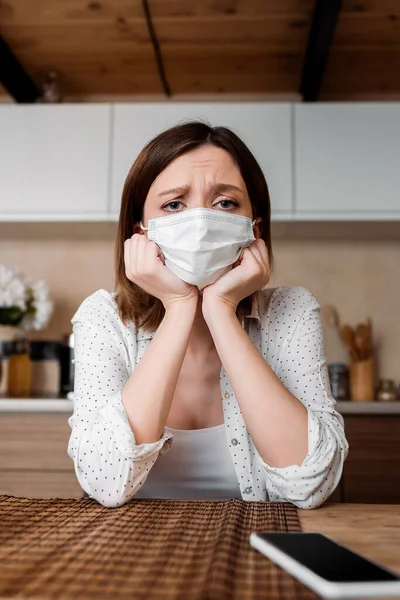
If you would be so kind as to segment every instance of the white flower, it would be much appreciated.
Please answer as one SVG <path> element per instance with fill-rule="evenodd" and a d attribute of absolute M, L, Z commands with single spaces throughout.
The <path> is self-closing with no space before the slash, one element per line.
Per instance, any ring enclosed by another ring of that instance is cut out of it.
<path fill-rule="evenodd" d="M 49 290 L 47 285 L 44 280 L 33 281 L 32 279 L 26 277 L 22 271 L 17 267 L 11 268 L 0 265 L 0 309 L 3 313 L 11 314 L 11 310 L 19 309 L 22 313 L 18 326 L 26 330 L 34 329 L 39 331 L 47 326 L 54 309 L 54 304 L 49 297 Z M 11 321 L 4 321 L 8 324 Z M 15 313 L 12 318 L 15 319 Z"/>
<path fill-rule="evenodd" d="M 18 307 L 21 311 L 25 311 L 27 307 L 26 300 L 26 285 L 24 276 L 19 268 L 11 268 L 1 265 L 0 266 L 0 308 L 5 308 Z"/>

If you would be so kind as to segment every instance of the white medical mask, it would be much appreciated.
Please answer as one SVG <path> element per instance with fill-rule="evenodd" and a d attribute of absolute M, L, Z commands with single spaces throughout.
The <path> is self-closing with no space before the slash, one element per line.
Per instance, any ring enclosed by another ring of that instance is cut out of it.
<path fill-rule="evenodd" d="M 148 239 L 155 242 L 160 248 L 165 258 L 165 265 L 184 281 L 199 288 L 199 290 L 213 283 L 220 277 L 230 270 L 238 258 L 243 248 L 250 246 L 256 239 L 253 233 L 253 226 L 256 221 L 244 216 L 229 213 L 207 208 L 192 208 L 176 214 L 150 219 L 146 228 L 140 223 L 141 228 L 148 231 Z"/>

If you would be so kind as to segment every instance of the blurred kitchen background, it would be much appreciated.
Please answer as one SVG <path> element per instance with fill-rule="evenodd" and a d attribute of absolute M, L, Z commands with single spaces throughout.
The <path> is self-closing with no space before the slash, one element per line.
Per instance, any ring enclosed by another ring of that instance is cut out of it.
<path fill-rule="evenodd" d="M 331 388 L 344 419 L 350 450 L 342 479 L 331 501 L 400 503 L 400 160 L 400 4 L 399 0 L 36 0 L 0 0 L 0 450 L 0 492 L 31 497 L 83 495 L 66 452 L 70 431 L 67 421 L 73 407 L 73 338 L 70 319 L 84 298 L 100 288 L 114 290 L 114 244 L 123 182 L 139 151 L 152 136 L 180 121 L 193 117 L 234 129 L 250 147 L 264 170 L 271 194 L 273 249 L 277 265 L 270 286 L 302 285 L 312 292 L 320 303 Z M 24 308 L 14 304 L 25 296 Z"/>

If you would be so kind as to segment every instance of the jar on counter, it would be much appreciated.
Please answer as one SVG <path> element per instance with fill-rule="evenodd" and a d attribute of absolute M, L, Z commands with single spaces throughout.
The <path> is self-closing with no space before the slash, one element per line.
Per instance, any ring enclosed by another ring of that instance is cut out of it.
<path fill-rule="evenodd" d="M 32 372 L 31 395 L 34 397 L 40 396 L 58 398 L 60 393 L 60 342 L 52 340 L 39 340 L 37 341 L 31 341 L 30 348 L 30 356 L 32 363 Z"/>
<path fill-rule="evenodd" d="M 26 398 L 30 397 L 31 389 L 31 372 L 30 347 L 30 340 L 22 333 L 17 333 L 11 343 L 11 348 L 8 371 L 8 396 L 11 398 Z"/>
<path fill-rule="evenodd" d="M 75 367 L 73 362 L 74 358 L 74 333 L 64 334 L 60 346 L 60 364 L 61 368 L 60 381 L 60 390 L 62 395 L 70 398 L 73 394 L 74 389 Z"/>
<path fill-rule="evenodd" d="M 376 395 L 378 401 L 397 401 L 397 391 L 395 385 L 394 379 L 380 379 Z"/>
<path fill-rule="evenodd" d="M 349 371 L 348 366 L 344 363 L 329 363 L 328 366 L 328 370 L 331 387 L 332 394 L 336 401 L 348 400 L 350 399 L 349 376 Z"/>
<path fill-rule="evenodd" d="M 8 393 L 9 363 L 10 359 L 12 340 L 0 340 L 0 397 L 7 397 Z"/>

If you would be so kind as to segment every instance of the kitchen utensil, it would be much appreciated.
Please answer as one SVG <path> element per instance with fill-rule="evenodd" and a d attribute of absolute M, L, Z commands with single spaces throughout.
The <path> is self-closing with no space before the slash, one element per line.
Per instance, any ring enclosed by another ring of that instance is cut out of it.
<path fill-rule="evenodd" d="M 363 323 L 359 323 L 356 327 L 355 336 L 355 344 L 358 350 L 361 359 L 366 359 L 370 357 L 373 353 L 371 334 L 368 324 Z"/>
<path fill-rule="evenodd" d="M 339 317 L 336 308 L 331 305 L 325 305 L 321 307 L 321 312 L 323 315 L 327 324 L 333 327 L 339 328 Z"/>
<path fill-rule="evenodd" d="M 368 341 L 369 354 L 372 355 L 373 353 L 373 342 L 372 327 L 372 323 L 370 318 L 367 319 L 366 328 L 366 334 Z"/>
<path fill-rule="evenodd" d="M 348 349 L 350 354 L 351 359 L 355 361 L 359 359 L 358 351 L 355 345 L 354 340 L 354 331 L 350 325 L 343 325 L 340 330 L 341 339 Z"/>
<path fill-rule="evenodd" d="M 370 336 L 372 339 L 372 322 L 371 318 L 368 318 L 367 321 L 368 328 L 370 332 Z"/>
<path fill-rule="evenodd" d="M 347 364 L 349 361 L 347 352 L 340 335 L 340 325 L 338 312 L 334 306 L 330 305 L 321 305 L 320 310 L 324 332 L 324 345 L 327 364 L 338 363 Z"/>

